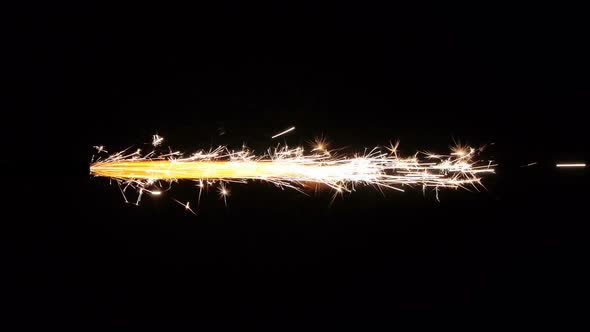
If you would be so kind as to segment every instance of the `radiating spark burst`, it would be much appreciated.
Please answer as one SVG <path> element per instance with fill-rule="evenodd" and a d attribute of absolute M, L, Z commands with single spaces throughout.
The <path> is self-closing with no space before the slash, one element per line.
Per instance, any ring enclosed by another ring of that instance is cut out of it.
<path fill-rule="evenodd" d="M 226 187 L 224 183 L 221 183 L 220 186 L 219 191 L 219 195 L 224 201 L 224 203 L 227 207 L 227 198 L 229 195 L 229 191 Z"/>
<path fill-rule="evenodd" d="M 225 183 L 232 182 L 245 183 L 252 180 L 258 180 L 272 183 L 281 188 L 285 187 L 304 192 L 307 183 L 323 184 L 333 189 L 335 196 L 352 192 L 360 185 L 369 185 L 381 190 L 386 188 L 401 191 L 406 187 L 434 188 L 438 199 L 438 188 L 482 188 L 481 176 L 486 173 L 494 173 L 494 163 L 475 160 L 481 150 L 468 147 L 453 148 L 450 154 L 444 155 L 425 152 L 416 152 L 413 156 L 403 158 L 398 156 L 398 142 L 385 148 L 376 147 L 362 154 L 346 155 L 338 154 L 336 150 L 328 150 L 324 139 L 315 141 L 315 145 L 308 154 L 303 147 L 278 146 L 267 150 L 264 154 L 258 155 L 244 147 L 236 151 L 223 146 L 208 150 L 201 150 L 187 156 L 180 152 L 170 150 L 164 154 L 154 150 L 142 156 L 140 150 L 131 153 L 126 150 L 115 153 L 90 165 L 91 174 L 116 180 L 126 201 L 125 193 L 130 187 L 139 191 L 138 203 L 144 191 L 154 195 L 160 195 L 169 189 L 172 183 L 181 180 L 195 180 L 199 188 L 198 203 L 204 186 L 217 184 L 219 194 L 226 204 L 229 192 Z M 176 201 L 187 209 L 194 213 L 187 204 Z"/>

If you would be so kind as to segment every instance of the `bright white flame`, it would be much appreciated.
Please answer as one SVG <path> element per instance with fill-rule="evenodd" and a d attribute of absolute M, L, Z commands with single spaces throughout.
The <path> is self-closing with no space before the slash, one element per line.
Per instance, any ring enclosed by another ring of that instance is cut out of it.
<path fill-rule="evenodd" d="M 557 162 L 556 167 L 568 167 L 572 168 L 577 167 L 586 167 L 586 164 L 584 163 L 558 163 Z"/>

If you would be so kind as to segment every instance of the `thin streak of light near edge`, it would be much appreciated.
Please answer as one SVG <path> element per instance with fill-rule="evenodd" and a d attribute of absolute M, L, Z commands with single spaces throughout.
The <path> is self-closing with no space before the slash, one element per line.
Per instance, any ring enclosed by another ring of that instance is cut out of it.
<path fill-rule="evenodd" d="M 272 136 L 271 138 L 273 139 L 283 135 L 292 131 L 296 129 L 295 128 L 294 126 L 290 128 L 285 130 L 285 131 L 279 133 Z"/>
<path fill-rule="evenodd" d="M 561 168 L 582 168 L 586 167 L 586 164 L 584 163 L 558 163 L 557 162 L 556 167 Z"/>

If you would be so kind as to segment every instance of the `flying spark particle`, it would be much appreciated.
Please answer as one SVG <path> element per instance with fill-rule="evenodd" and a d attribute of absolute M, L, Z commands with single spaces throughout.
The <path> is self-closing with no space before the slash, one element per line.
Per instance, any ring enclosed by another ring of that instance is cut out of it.
<path fill-rule="evenodd" d="M 152 137 L 152 144 L 155 148 L 156 147 L 160 145 L 161 145 L 164 139 L 164 138 L 156 134 L 155 133 Z"/>
<path fill-rule="evenodd" d="M 103 152 L 107 153 L 109 151 L 106 151 L 103 145 L 99 145 L 101 146 L 94 146 L 94 147 L 97 151 L 99 153 Z"/>
<path fill-rule="evenodd" d="M 190 202 L 183 203 L 175 199 L 172 199 L 176 202 L 185 208 L 185 210 L 190 212 L 194 215 L 196 215 L 196 214 L 190 207 Z"/>
<path fill-rule="evenodd" d="M 283 135 L 292 131 L 296 129 L 295 128 L 294 126 L 290 128 L 271 137 L 273 139 Z"/>
<path fill-rule="evenodd" d="M 229 195 L 229 191 L 222 182 L 220 185 L 219 192 L 220 198 L 223 198 L 224 202 L 224 203 L 227 207 L 227 198 Z"/>

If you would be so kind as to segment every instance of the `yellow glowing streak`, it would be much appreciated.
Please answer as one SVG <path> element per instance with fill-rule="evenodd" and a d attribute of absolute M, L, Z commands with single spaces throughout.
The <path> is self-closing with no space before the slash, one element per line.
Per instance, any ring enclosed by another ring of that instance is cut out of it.
<path fill-rule="evenodd" d="M 438 163 L 428 162 L 419 162 L 414 159 L 388 159 L 365 157 L 360 158 L 319 161 L 312 158 L 308 159 L 263 160 L 253 161 L 248 160 L 228 161 L 161 160 L 118 160 L 98 162 L 91 165 L 90 170 L 93 175 L 113 178 L 126 181 L 144 181 L 147 185 L 157 180 L 179 180 L 183 179 L 198 180 L 228 181 L 261 180 L 287 185 L 305 182 L 314 182 L 327 184 L 340 192 L 346 188 L 343 184 L 360 182 L 400 189 L 392 186 L 405 184 L 438 187 L 457 187 L 467 184 L 479 183 L 478 173 L 493 173 L 494 169 L 487 166 L 475 166 L 461 159 L 452 161 L 446 160 Z M 224 190 L 221 195 L 226 195 L 228 191 Z M 151 192 L 157 196 L 160 192 Z"/>
<path fill-rule="evenodd" d="M 97 176 L 109 177 L 121 179 L 225 179 L 229 180 L 244 179 L 260 179 L 285 178 L 309 181 L 315 180 L 324 181 L 328 179 L 341 180 L 348 175 L 354 180 L 368 180 L 376 174 L 372 169 L 360 164 L 350 163 L 322 166 L 285 161 L 180 161 L 158 160 L 148 160 L 146 161 L 126 161 L 98 162 L 91 165 L 91 173 Z"/>

